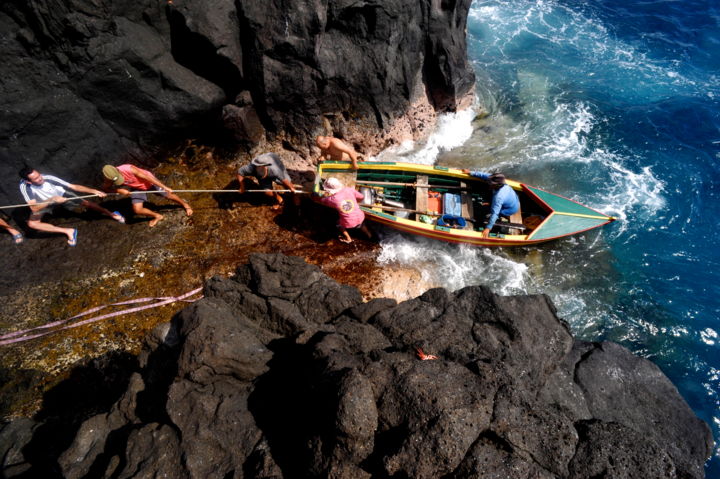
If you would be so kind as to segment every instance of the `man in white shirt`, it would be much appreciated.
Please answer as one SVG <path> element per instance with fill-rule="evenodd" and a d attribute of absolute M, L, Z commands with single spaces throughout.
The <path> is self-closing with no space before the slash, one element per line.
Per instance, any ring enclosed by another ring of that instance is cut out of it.
<path fill-rule="evenodd" d="M 39 231 L 64 234 L 68 237 L 68 245 L 77 246 L 77 228 L 64 228 L 40 221 L 44 215 L 51 212 L 54 207 L 61 205 L 65 207 L 85 207 L 99 212 L 110 217 L 119 222 L 124 223 L 124 217 L 117 212 L 112 212 L 92 202 L 79 198 L 70 191 L 89 194 L 103 198 L 107 195 L 102 191 L 75 184 L 71 184 L 59 178 L 49 175 L 43 175 L 33 168 L 25 166 L 19 173 L 21 178 L 20 189 L 22 196 L 29 205 L 31 212 L 28 222 L 29 227 Z"/>

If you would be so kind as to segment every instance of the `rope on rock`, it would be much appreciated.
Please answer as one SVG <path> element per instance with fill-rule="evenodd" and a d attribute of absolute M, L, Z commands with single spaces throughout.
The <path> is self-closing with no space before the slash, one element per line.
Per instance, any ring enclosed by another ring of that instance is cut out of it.
<path fill-rule="evenodd" d="M 185 190 L 173 189 L 172 193 L 233 193 L 240 194 L 239 189 L 229 190 L 220 190 L 210 189 L 204 190 L 196 189 L 198 190 L 189 189 Z M 292 192 L 290 189 L 262 189 L 258 190 L 247 190 L 243 193 L 254 193 L 271 191 L 275 193 Z M 161 194 L 165 192 L 164 190 L 151 190 L 147 191 L 133 191 L 129 194 Z M 302 190 L 295 190 L 295 193 L 300 194 L 308 194 L 309 192 Z"/>
<path fill-rule="evenodd" d="M 5 345 L 22 342 L 41 337 L 61 331 L 74 328 L 102 320 L 118 316 L 166 305 L 171 303 L 181 301 L 191 303 L 203 298 L 203 296 L 193 299 L 186 299 L 202 291 L 202 286 L 193 290 L 178 296 L 170 297 L 147 297 L 113 303 L 92 308 L 70 318 L 49 323 L 45 325 L 0 335 L 0 346 Z M 122 306 L 141 303 L 146 303 L 152 301 L 159 301 L 153 304 L 138 306 L 123 310 L 98 316 L 60 327 L 58 327 L 71 321 L 97 312 L 105 308 L 113 306 Z"/>
<path fill-rule="evenodd" d="M 172 193 L 233 193 L 240 194 L 238 189 L 229 190 L 223 189 L 173 189 Z M 52 201 L 45 201 L 43 202 L 16 204 L 14 205 L 0 206 L 0 209 L 9 209 L 21 207 L 32 206 L 46 205 L 59 203 Z M 286 189 L 268 190 L 264 188 L 259 190 L 247 190 L 243 193 L 257 193 L 271 191 L 275 193 L 283 193 L 292 192 L 292 190 Z M 150 194 L 164 194 L 165 190 L 150 190 L 146 191 L 131 191 L 129 195 Z M 73 196 L 67 200 L 94 198 L 101 196 L 96 194 L 91 194 L 82 196 Z M 104 197 L 115 196 L 126 196 L 119 193 L 107 193 Z M 294 192 L 297 194 L 309 194 L 310 192 L 301 189 Z M 303 188 L 299 185 L 293 185 L 299 188 Z"/>
<path fill-rule="evenodd" d="M 57 203 L 54 201 L 43 201 L 45 202 L 28 203 L 12 205 L 5 206 L 1 206 L 0 209 L 8 209 L 27 206 L 35 206 L 52 204 Z M 94 194 L 79 196 L 75 196 L 71 198 L 68 198 L 68 200 L 73 199 L 84 199 L 96 197 L 100 195 Z M 108 193 L 107 196 L 114 195 L 116 193 Z"/>

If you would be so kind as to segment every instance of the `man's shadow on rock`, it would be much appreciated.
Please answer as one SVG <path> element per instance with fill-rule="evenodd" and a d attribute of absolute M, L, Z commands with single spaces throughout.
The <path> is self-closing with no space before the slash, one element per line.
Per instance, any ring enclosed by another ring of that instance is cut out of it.
<path fill-rule="evenodd" d="M 240 185 L 238 179 L 233 179 L 221 188 L 223 190 L 237 190 L 237 192 L 221 192 L 213 193 L 212 197 L 219 209 L 227 210 L 235 208 L 237 203 L 244 203 L 254 207 L 273 204 L 271 198 L 262 193 L 240 193 L 239 190 Z M 249 189 L 253 189 L 252 185 L 245 184 Z"/>
<path fill-rule="evenodd" d="M 317 203 L 311 199 L 309 194 L 302 192 L 294 195 L 290 193 L 282 193 L 283 201 L 283 207 L 281 212 L 274 216 L 273 220 L 278 227 L 301 235 L 316 243 L 321 244 L 325 243 L 332 239 L 337 237 L 337 213 L 330 209 Z M 274 204 L 274 200 L 263 193 L 243 193 L 219 192 L 212 195 L 219 209 L 229 210 L 238 207 L 269 207 Z M 223 190 L 239 190 L 239 182 L 236 178 L 222 187 Z"/>
<path fill-rule="evenodd" d="M 324 244 L 338 236 L 337 224 L 338 220 L 338 216 L 335 211 L 312 200 L 311 195 L 304 194 L 298 197 L 297 205 L 291 200 L 287 202 L 283 212 L 274 218 L 275 223 L 281 228 L 288 230 L 301 235 L 313 242 L 320 244 Z"/>

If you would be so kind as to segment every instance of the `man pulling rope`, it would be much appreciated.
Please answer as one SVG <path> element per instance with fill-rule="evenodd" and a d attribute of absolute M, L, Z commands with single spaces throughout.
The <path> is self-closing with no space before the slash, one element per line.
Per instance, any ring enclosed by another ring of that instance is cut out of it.
<path fill-rule="evenodd" d="M 78 230 L 74 228 L 63 228 L 41 221 L 44 215 L 51 213 L 53 209 L 59 206 L 70 209 L 81 207 L 94 210 L 112 218 L 121 223 L 125 222 L 124 218 L 118 211 L 112 212 L 94 203 L 81 198 L 74 194 L 73 191 L 92 194 L 102 198 L 106 196 L 105 192 L 77 184 L 71 184 L 54 176 L 41 174 L 32 167 L 26 166 L 18 172 L 21 178 L 20 187 L 21 194 L 30 206 L 31 212 L 28 222 L 28 227 L 45 232 L 65 234 L 68 239 L 68 245 L 73 247 L 77 245 Z"/>
<path fill-rule="evenodd" d="M 111 165 L 105 165 L 102 170 L 105 181 L 104 188 L 109 191 L 116 191 L 121 194 L 128 195 L 133 191 L 138 193 L 132 196 L 132 207 L 135 214 L 152 218 L 148 226 L 153 227 L 164 218 L 162 215 L 144 207 L 144 202 L 148 200 L 146 192 L 150 190 L 158 191 L 161 195 L 182 206 L 185 210 L 188 217 L 193 215 L 193 210 L 187 202 L 175 194 L 170 188 L 165 185 L 151 172 L 128 164 L 124 164 L 116 167 Z M 126 188 L 118 188 L 123 185 Z"/>

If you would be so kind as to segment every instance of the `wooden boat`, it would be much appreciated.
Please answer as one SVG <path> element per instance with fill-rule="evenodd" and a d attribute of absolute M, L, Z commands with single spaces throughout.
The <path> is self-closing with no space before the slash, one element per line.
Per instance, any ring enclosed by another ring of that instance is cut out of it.
<path fill-rule="evenodd" d="M 488 184 L 484 180 L 465 174 L 461 169 L 394 162 L 358 162 L 358 170 L 352 170 L 349 162 L 322 162 L 318 165 L 314 191 L 319 192 L 323 181 L 330 177 L 336 177 L 344 184 L 355 188 L 365 195 L 360 204 L 368 219 L 404 232 L 446 241 L 481 246 L 521 246 L 541 243 L 576 234 L 610 223 L 615 219 L 569 199 L 511 179 L 505 182 L 518 193 L 521 205 L 520 211 L 504 222 L 498 221 L 487 239 L 481 235 L 484 218 L 489 209 L 492 194 Z"/>

